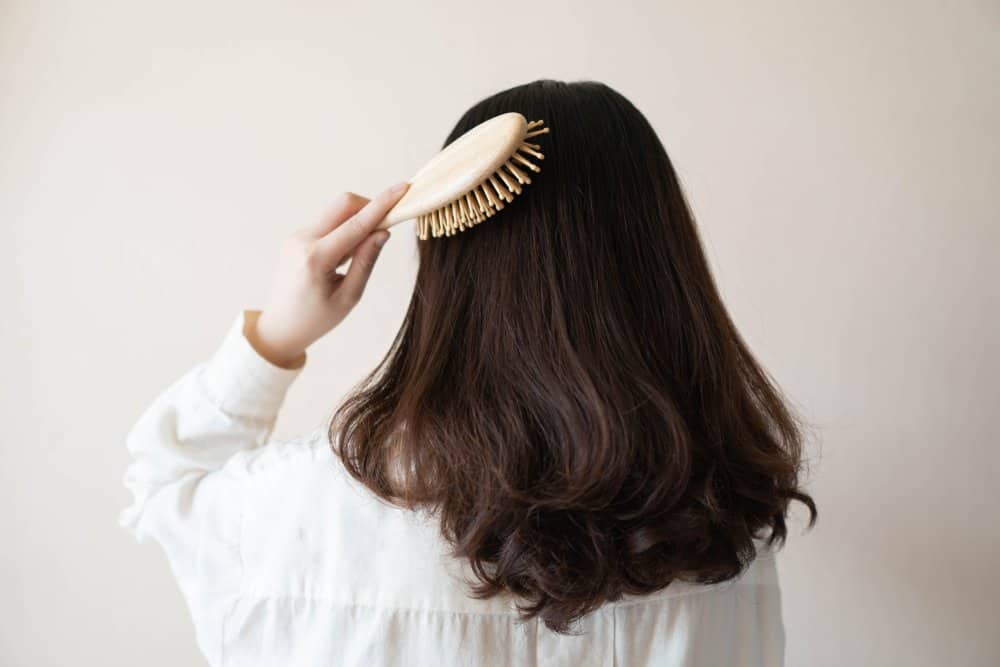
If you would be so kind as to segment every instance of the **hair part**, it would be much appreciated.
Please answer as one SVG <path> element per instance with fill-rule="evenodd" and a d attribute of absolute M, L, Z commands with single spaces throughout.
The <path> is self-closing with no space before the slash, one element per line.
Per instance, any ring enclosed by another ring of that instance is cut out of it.
<path fill-rule="evenodd" d="M 475 576 L 473 594 L 485 599 L 507 591 L 518 597 L 523 618 L 539 617 L 552 631 L 570 632 L 575 621 L 608 601 L 655 592 L 676 580 L 710 583 L 737 577 L 756 556 L 755 539 L 781 544 L 787 536 L 786 516 L 790 500 L 803 502 L 815 522 L 816 504 L 800 487 L 802 435 L 797 419 L 737 331 L 715 286 L 693 219 L 668 156 L 647 119 L 623 96 L 601 83 L 541 80 L 504 91 L 477 103 L 462 116 L 444 145 L 486 119 L 511 110 L 547 122 L 553 133 L 540 137 L 546 159 L 531 188 L 491 220 L 454 236 L 419 242 L 419 272 L 405 319 L 386 357 L 336 410 L 329 436 L 347 471 L 379 497 L 402 507 L 432 511 L 455 557 L 467 560 Z"/>

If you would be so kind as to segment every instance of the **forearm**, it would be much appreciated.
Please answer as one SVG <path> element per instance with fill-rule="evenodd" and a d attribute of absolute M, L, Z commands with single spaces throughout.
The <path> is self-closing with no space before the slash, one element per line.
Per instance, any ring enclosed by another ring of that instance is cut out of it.
<path fill-rule="evenodd" d="M 280 368 L 263 358 L 244 335 L 244 330 L 254 311 L 245 311 L 233 324 L 211 360 L 197 366 L 176 381 L 149 405 L 127 436 L 127 447 L 133 458 L 125 473 L 124 483 L 134 493 L 134 504 L 122 514 L 121 521 L 137 528 L 140 517 L 148 511 L 147 500 L 169 486 L 190 481 L 220 468 L 238 451 L 260 447 L 269 438 L 287 389 L 301 370 L 304 357 L 295 369 Z"/>

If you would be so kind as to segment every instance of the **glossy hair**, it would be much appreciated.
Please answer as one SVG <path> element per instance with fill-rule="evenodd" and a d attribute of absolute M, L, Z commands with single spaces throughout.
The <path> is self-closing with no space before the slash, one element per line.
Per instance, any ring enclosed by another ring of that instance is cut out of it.
<path fill-rule="evenodd" d="M 789 501 L 802 501 L 815 521 L 815 503 L 800 487 L 801 430 L 796 419 L 733 325 L 715 285 L 692 217 L 667 154 L 647 119 L 623 96 L 601 83 L 541 80 L 501 92 L 476 104 L 461 117 L 445 144 L 486 119 L 511 110 L 546 122 L 552 133 L 535 138 L 546 158 L 530 186 L 493 218 L 455 236 L 419 241 L 419 270 L 407 315 L 386 357 L 335 412 L 329 439 L 350 474 L 381 498 L 399 506 L 433 512 L 455 557 L 468 560 L 475 577 L 472 594 L 485 599 L 506 591 L 516 595 L 523 619 L 538 617 L 552 630 L 568 633 L 576 620 L 608 601 L 654 592 L 677 580 L 711 583 L 736 577 L 756 557 L 754 538 L 784 542 Z"/>

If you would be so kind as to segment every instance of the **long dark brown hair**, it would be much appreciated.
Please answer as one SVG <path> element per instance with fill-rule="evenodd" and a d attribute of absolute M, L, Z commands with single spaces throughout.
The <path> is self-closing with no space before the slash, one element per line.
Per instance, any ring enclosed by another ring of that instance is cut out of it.
<path fill-rule="evenodd" d="M 601 83 L 542 80 L 503 91 L 476 104 L 461 117 L 445 144 L 486 119 L 511 110 L 546 122 L 552 133 L 537 138 L 546 157 L 533 183 L 494 218 L 454 236 L 419 242 L 419 271 L 406 318 L 385 359 L 336 411 L 330 430 L 331 443 L 351 475 L 383 499 L 401 506 L 433 512 L 455 556 L 469 561 L 475 578 L 472 594 L 485 598 L 507 591 L 518 597 L 523 618 L 539 617 L 550 629 L 566 633 L 581 616 L 625 594 L 649 594 L 675 581 L 718 582 L 738 576 L 756 555 L 754 538 L 783 543 L 790 500 L 802 501 L 815 521 L 815 503 L 800 487 L 801 428 L 778 389 L 754 358 L 725 309 L 710 272 L 691 213 L 664 148 L 646 118 L 623 96 Z"/>

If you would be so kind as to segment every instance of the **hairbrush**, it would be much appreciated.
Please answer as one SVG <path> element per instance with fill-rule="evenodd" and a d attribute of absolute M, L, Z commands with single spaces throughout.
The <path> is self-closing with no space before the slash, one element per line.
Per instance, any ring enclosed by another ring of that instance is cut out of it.
<path fill-rule="evenodd" d="M 539 172 L 541 168 L 532 161 L 545 159 L 540 146 L 527 140 L 550 131 L 541 120 L 528 121 L 521 113 L 511 112 L 493 117 L 467 131 L 443 149 L 415 174 L 406 193 L 387 214 L 378 229 L 386 229 L 405 220 L 415 219 L 418 238 L 449 236 L 472 227 L 492 217 L 532 182 L 528 172 Z"/>

